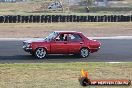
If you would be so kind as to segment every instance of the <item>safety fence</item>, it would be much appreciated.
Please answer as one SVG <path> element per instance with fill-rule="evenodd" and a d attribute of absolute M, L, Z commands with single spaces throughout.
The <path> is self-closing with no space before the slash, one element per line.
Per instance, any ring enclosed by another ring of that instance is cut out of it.
<path fill-rule="evenodd" d="M 0 16 L 0 23 L 45 23 L 60 22 L 132 22 L 132 15 L 126 15 L 128 16 L 120 15 L 111 15 L 95 16 L 88 15 L 86 16 L 70 15 L 31 15 L 27 16 L 17 15 L 3 15 L 5 16 Z"/>

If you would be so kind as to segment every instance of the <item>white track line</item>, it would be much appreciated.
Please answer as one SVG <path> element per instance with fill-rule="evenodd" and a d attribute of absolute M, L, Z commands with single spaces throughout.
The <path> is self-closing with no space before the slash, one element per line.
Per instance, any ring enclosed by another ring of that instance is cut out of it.
<path fill-rule="evenodd" d="M 106 63 L 116 64 L 121 63 L 125 63 L 123 62 L 108 62 Z"/>
<path fill-rule="evenodd" d="M 88 38 L 95 39 L 132 39 L 132 36 L 114 36 L 110 37 L 90 37 Z"/>
<path fill-rule="evenodd" d="M 90 39 L 132 39 L 132 36 L 113 36 L 111 37 L 87 37 Z M 0 41 L 4 40 L 5 41 L 12 41 L 15 40 L 13 41 L 19 40 L 17 41 L 21 40 L 25 40 L 38 39 L 36 38 L 0 38 Z"/>
<path fill-rule="evenodd" d="M 36 39 L 34 38 L 0 38 L 0 41 L 16 41 L 19 40 L 17 41 L 22 40 L 27 40 Z"/>

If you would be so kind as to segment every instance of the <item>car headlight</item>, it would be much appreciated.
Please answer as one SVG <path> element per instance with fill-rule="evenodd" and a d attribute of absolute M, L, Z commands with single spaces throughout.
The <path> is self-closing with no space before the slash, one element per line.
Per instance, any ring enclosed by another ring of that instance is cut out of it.
<path fill-rule="evenodd" d="M 27 47 L 30 47 L 30 43 L 27 43 Z"/>

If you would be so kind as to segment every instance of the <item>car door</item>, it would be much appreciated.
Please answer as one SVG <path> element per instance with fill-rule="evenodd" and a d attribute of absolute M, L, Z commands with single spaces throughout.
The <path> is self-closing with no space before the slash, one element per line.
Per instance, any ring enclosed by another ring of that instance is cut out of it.
<path fill-rule="evenodd" d="M 79 53 L 80 50 L 84 44 L 82 37 L 78 34 L 73 34 L 75 33 L 71 34 L 73 33 L 69 34 L 68 41 L 69 39 L 69 44 L 68 42 L 69 47 L 68 50 L 69 48 L 69 53 Z"/>
<path fill-rule="evenodd" d="M 51 43 L 51 52 L 52 54 L 67 54 L 68 53 L 68 45 L 67 45 L 68 44 L 67 37 L 68 34 L 60 34 L 54 39 L 54 41 Z M 62 35 L 63 35 L 63 36 Z M 62 36 L 62 37 L 61 36 Z"/>

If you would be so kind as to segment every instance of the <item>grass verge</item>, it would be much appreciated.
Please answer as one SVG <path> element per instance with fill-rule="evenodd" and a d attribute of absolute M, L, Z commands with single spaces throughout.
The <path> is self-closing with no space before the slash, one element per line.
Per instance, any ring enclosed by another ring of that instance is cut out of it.
<path fill-rule="evenodd" d="M 131 62 L 127 63 L 119 63 L 113 64 L 115 63 L 96 62 L 87 62 L 89 63 L 83 62 L 78 62 L 74 63 L 50 63 L 24 64 L 0 64 L 0 88 L 20 88 L 18 87 L 25 88 L 65 88 L 83 88 L 79 85 L 78 78 L 81 73 L 81 69 L 83 68 L 88 71 L 91 79 L 128 79 L 132 80 L 132 64 Z M 132 86 L 112 86 L 112 88 L 131 88 Z M 110 87 L 106 86 L 95 86 L 98 88 L 111 88 L 111 85 Z M 91 87 L 86 87 L 89 88 L 96 88 L 93 86 L 89 86 Z"/>

